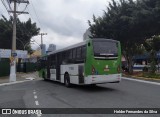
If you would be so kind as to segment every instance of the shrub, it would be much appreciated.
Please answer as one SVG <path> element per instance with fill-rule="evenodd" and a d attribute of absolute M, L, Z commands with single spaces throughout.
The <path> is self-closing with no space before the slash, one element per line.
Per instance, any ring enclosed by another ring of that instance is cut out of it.
<path fill-rule="evenodd" d="M 146 66 L 144 67 L 143 68 L 143 72 L 148 72 L 148 67 Z"/>

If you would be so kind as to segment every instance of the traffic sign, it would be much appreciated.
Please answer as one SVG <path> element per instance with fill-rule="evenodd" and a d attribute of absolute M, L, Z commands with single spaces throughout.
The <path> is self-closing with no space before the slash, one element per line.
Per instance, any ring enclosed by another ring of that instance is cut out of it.
<path fill-rule="evenodd" d="M 17 53 L 12 53 L 12 56 L 15 57 L 17 56 Z"/>
<path fill-rule="evenodd" d="M 16 52 L 15 53 L 11 53 L 11 50 L 9 49 L 0 49 L 0 58 L 10 58 L 12 55 L 12 57 L 21 58 L 28 58 L 27 54 L 28 56 L 28 52 L 26 51 L 20 50 L 16 50 Z"/>

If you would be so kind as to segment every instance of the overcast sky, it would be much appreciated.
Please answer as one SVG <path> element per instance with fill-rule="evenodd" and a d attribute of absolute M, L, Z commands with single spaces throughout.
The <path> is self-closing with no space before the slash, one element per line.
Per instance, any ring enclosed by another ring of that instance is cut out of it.
<path fill-rule="evenodd" d="M 30 3 L 25 11 L 29 12 L 29 15 L 24 15 L 24 14 L 17 16 L 19 17 L 21 21 L 25 21 L 29 18 L 31 18 L 33 22 L 37 22 L 37 26 L 41 28 L 40 32 L 44 32 L 48 34 L 47 36 L 43 36 L 43 41 L 47 46 L 50 44 L 56 44 L 56 45 L 58 49 L 83 41 L 83 35 L 86 30 L 89 26 L 87 21 L 92 19 L 93 13 L 96 17 L 101 16 L 102 16 L 103 12 L 103 10 L 106 10 L 106 7 L 111 0 L 33 0 L 29 0 Z M 1 2 L 0 3 L 0 14 L 4 14 L 7 18 L 9 16 Z M 25 4 L 21 4 L 17 6 L 19 10 L 23 10 L 24 7 L 25 9 Z M 40 36 L 36 36 L 32 38 L 36 40 L 36 42 L 40 44 Z M 33 46 L 34 50 L 39 45 L 35 44 Z"/>

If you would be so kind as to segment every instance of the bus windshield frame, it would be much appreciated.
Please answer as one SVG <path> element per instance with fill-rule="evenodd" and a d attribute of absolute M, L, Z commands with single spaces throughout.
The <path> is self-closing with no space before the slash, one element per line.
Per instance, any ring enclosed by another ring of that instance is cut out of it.
<path fill-rule="evenodd" d="M 93 50 L 94 56 L 95 58 L 110 59 L 117 59 L 118 57 L 118 41 L 111 40 L 101 39 L 93 39 Z"/>

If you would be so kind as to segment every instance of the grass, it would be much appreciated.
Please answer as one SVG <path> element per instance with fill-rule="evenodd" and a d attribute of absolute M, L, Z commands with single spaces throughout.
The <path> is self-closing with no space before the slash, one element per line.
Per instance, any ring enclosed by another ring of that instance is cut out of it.
<path fill-rule="evenodd" d="M 143 77 L 147 78 L 151 78 L 160 79 L 160 74 L 152 73 L 146 73 L 144 72 L 142 76 Z"/>
<path fill-rule="evenodd" d="M 156 73 L 144 72 L 135 72 L 131 75 L 127 74 L 123 74 L 126 76 L 132 77 L 143 78 L 141 77 L 146 78 L 160 79 L 160 74 Z"/>

